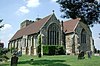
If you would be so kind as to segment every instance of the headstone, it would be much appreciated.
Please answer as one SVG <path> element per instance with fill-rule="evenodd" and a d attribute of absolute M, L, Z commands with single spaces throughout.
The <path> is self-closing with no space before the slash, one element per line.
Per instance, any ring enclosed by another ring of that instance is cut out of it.
<path fill-rule="evenodd" d="M 78 59 L 85 59 L 84 55 L 84 51 L 81 51 L 78 56 Z"/>
<path fill-rule="evenodd" d="M 15 53 L 11 59 L 11 66 L 17 66 L 18 61 L 18 57 L 16 55 Z"/>

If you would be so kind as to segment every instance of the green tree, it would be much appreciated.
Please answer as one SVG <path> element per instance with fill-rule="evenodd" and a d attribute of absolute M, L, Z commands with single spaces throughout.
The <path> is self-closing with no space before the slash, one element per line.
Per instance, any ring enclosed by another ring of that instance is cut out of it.
<path fill-rule="evenodd" d="M 81 21 L 87 24 L 87 25 L 91 25 L 92 27 L 95 23 L 97 23 L 95 24 L 100 23 L 100 3 L 96 0 L 59 0 L 56 2 L 60 4 L 60 11 L 64 13 L 62 16 L 64 18 L 73 18 L 71 19 L 81 18 Z"/>
<path fill-rule="evenodd" d="M 0 58 L 2 56 L 1 51 L 2 51 L 2 47 L 0 47 Z M 0 29 L 1 28 L 5 25 L 0 25 Z M 2 18 L 0 21 L 0 24 L 3 20 Z"/>
<path fill-rule="evenodd" d="M 41 47 L 42 43 L 42 40 L 41 33 L 38 37 L 38 45 L 39 43 L 38 48 L 38 57 L 39 57 L 43 56 L 41 55 L 41 51 L 42 45 Z"/>

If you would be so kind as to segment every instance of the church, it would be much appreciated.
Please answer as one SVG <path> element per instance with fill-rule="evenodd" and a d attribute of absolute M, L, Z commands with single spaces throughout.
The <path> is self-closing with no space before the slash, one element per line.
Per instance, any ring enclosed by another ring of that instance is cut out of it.
<path fill-rule="evenodd" d="M 91 30 L 90 30 L 89 26 L 80 21 L 80 19 L 79 18 L 75 19 L 72 19 L 68 21 L 62 21 L 58 20 L 54 13 L 52 14 L 51 14 L 43 18 L 37 18 L 37 20 L 36 21 L 26 20 L 21 23 L 20 28 L 13 36 L 9 41 L 8 46 L 9 49 L 14 48 L 18 50 L 16 51 L 22 51 L 23 56 L 24 54 L 31 55 L 37 55 L 37 48 L 39 44 L 38 43 L 38 37 L 41 33 L 42 37 L 42 46 L 52 46 L 50 45 L 57 46 L 63 46 L 65 48 L 65 52 L 66 56 L 68 54 L 76 54 L 80 52 L 78 51 L 82 51 L 81 50 L 85 52 L 88 51 L 94 51 L 94 43 Z"/>

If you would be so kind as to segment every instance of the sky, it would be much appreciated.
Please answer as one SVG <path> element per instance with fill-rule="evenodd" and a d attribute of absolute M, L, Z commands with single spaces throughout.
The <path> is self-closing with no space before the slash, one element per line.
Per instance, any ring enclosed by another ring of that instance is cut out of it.
<path fill-rule="evenodd" d="M 27 19 L 29 20 L 33 20 L 33 21 L 38 17 L 42 18 L 51 14 L 52 14 L 53 9 L 55 12 L 56 17 L 61 20 L 66 20 L 68 19 L 63 19 L 60 17 L 62 13 L 60 12 L 60 8 L 59 4 L 56 3 L 56 0 L 8 0 L 10 1 L 5 0 L 1 0 L 0 3 L 0 19 L 3 19 L 3 22 L 0 24 L 5 24 L 3 28 L 1 29 L 0 30 L 0 38 L 1 42 L 4 42 L 4 46 L 7 47 L 8 47 L 8 42 L 11 38 L 16 32 L 16 31 L 20 29 L 20 23 Z M 99 33 L 100 31 L 99 27 L 100 29 L 100 24 L 95 24 L 97 25 L 93 25 L 95 26 L 91 28 L 92 33 L 94 41 L 94 44 L 97 49 L 100 49 L 100 40 L 99 35 L 100 37 Z"/>

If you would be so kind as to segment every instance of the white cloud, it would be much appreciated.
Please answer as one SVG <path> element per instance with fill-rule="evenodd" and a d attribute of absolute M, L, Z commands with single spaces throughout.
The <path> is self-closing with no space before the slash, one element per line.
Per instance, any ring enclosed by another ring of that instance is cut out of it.
<path fill-rule="evenodd" d="M 2 31 L 7 30 L 12 28 L 12 25 L 8 24 L 4 24 L 4 27 L 1 29 Z"/>
<path fill-rule="evenodd" d="M 8 24 L 4 24 L 4 27 L 1 29 L 0 34 L 0 40 L 4 43 L 4 47 L 7 47 L 8 45 L 9 38 L 10 40 L 13 34 L 11 34 L 12 29 L 13 29 L 12 25 Z"/>
<path fill-rule="evenodd" d="M 40 5 L 40 4 L 39 0 L 26 0 L 27 4 L 25 5 L 28 7 L 36 7 Z"/>
<path fill-rule="evenodd" d="M 52 2 L 56 2 L 58 0 L 51 0 Z"/>
<path fill-rule="evenodd" d="M 100 38 L 94 38 L 94 44 L 96 48 L 100 50 L 100 43 L 99 45 L 100 41 Z"/>
<path fill-rule="evenodd" d="M 18 15 L 22 15 L 26 14 L 30 12 L 29 8 L 31 8 L 38 7 L 40 4 L 39 0 L 23 0 L 27 3 L 26 4 L 22 6 L 17 10 L 16 14 Z"/>
<path fill-rule="evenodd" d="M 2 36 L 1 35 L 0 40 L 4 43 L 4 47 L 8 47 L 8 43 L 11 38 L 13 35 L 14 34 L 9 33 L 4 35 L 3 33 Z M 6 33 L 7 33 L 7 32 L 6 31 Z"/>
<path fill-rule="evenodd" d="M 100 2 L 100 0 L 96 0 L 99 2 Z"/>
<path fill-rule="evenodd" d="M 5 24 L 3 28 L 1 29 L 0 34 L 0 40 L 4 43 L 4 47 L 8 47 L 8 42 L 11 38 L 13 36 L 13 32 L 12 34 L 11 32 L 13 28 L 12 25 L 9 24 Z"/>
<path fill-rule="evenodd" d="M 29 9 L 27 7 L 23 6 L 21 6 L 18 10 L 17 12 L 20 13 L 20 12 L 25 14 L 29 13 Z"/>

